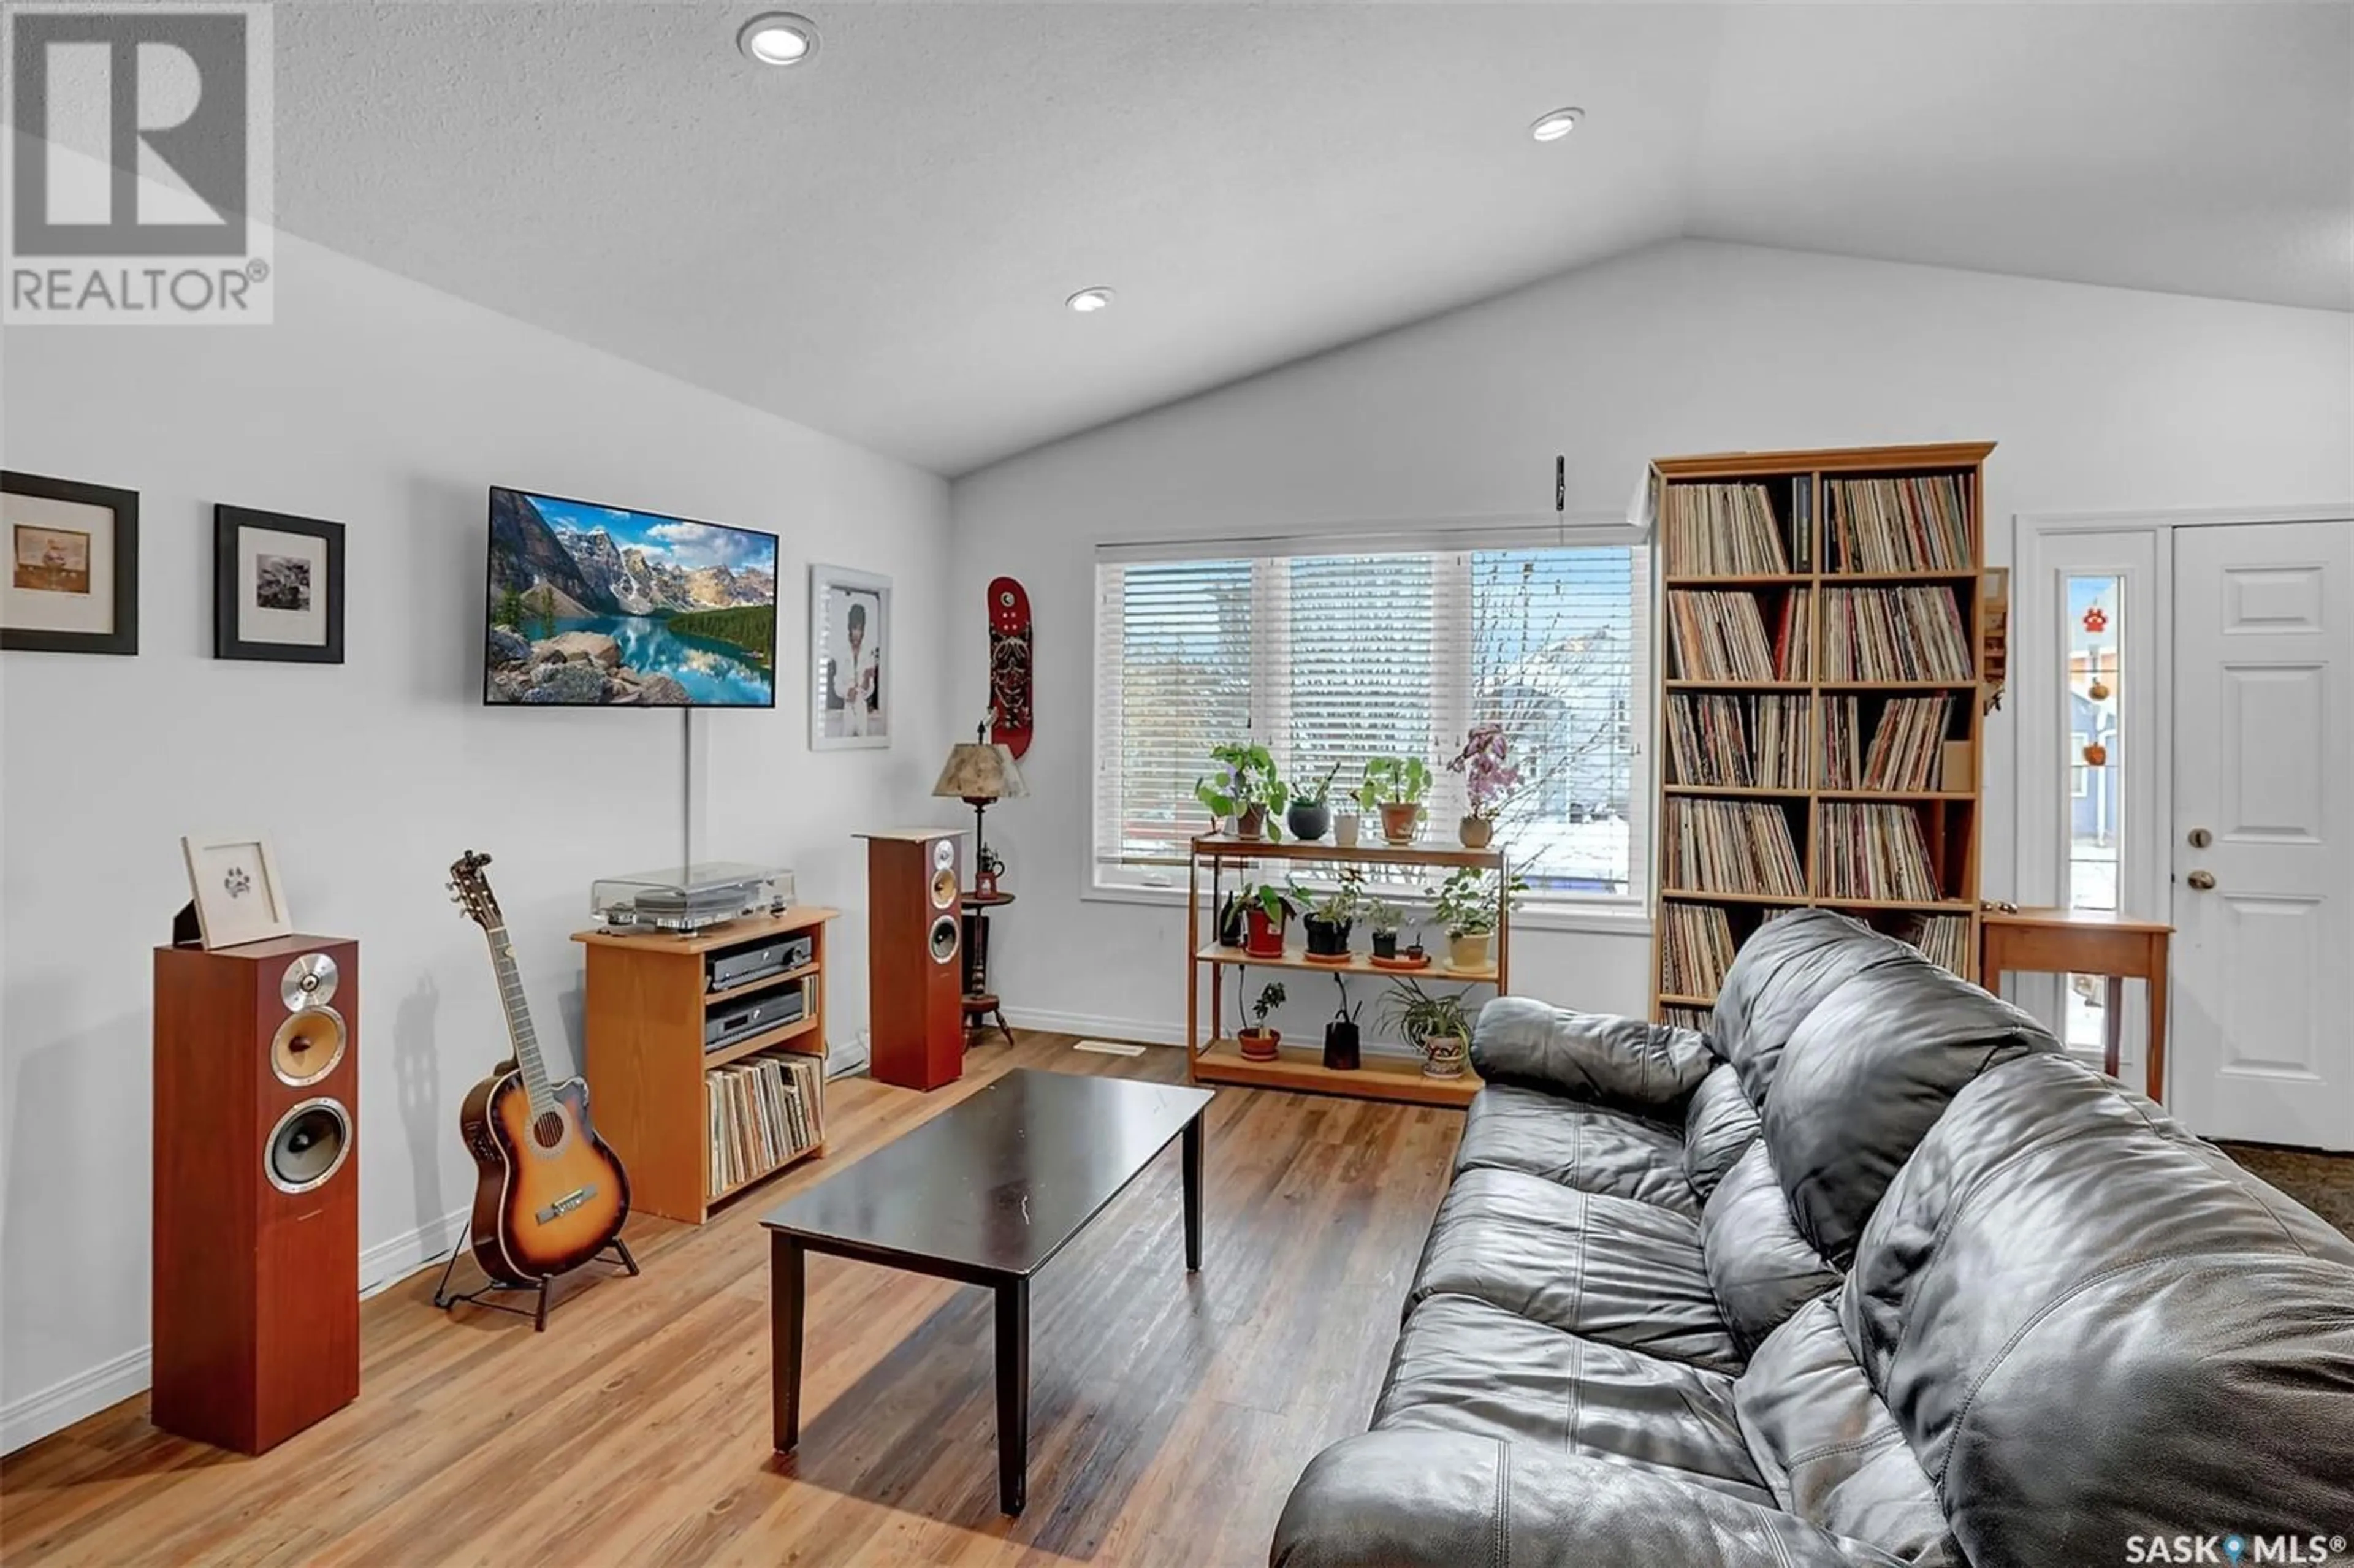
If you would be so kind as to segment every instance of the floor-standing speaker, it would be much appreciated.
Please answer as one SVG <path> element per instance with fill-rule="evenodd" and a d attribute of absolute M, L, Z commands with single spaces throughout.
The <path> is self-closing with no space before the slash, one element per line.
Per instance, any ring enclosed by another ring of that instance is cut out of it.
<path fill-rule="evenodd" d="M 868 839 L 871 1076 L 885 1083 L 928 1090 L 960 1076 L 962 1048 L 960 832 L 921 829 L 861 835 Z"/>
<path fill-rule="evenodd" d="M 154 1065 L 153 1421 L 173 1433 L 249 1454 L 263 1452 L 356 1398 L 358 1383 L 357 945 L 348 939 L 293 936 L 208 951 L 175 946 L 155 950 Z"/>

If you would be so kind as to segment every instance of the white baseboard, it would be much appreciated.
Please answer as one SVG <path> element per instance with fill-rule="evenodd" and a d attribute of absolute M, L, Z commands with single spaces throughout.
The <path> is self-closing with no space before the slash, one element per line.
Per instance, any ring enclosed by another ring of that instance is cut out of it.
<path fill-rule="evenodd" d="M 0 1454 L 11 1453 L 122 1401 L 143 1393 L 152 1385 L 152 1347 L 143 1345 L 0 1409 Z M 358 1292 L 362 1299 L 373 1297 L 420 1269 L 440 1263 L 463 1236 L 471 1208 L 459 1208 L 410 1232 L 363 1250 L 359 1261 Z"/>
<path fill-rule="evenodd" d="M 1176 1046 L 1183 1044 L 1183 1028 L 1181 1022 L 1162 1022 L 1013 1007 L 1003 1009 L 1007 1022 L 1013 1027 L 1122 1042 Z"/>

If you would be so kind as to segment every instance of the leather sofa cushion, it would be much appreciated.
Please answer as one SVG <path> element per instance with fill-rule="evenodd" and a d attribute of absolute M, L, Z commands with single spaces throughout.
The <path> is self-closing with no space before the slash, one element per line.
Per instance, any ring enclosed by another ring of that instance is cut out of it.
<path fill-rule="evenodd" d="M 1854 974 L 1821 1001 L 1792 1034 L 1782 1056 L 1772 1094 L 1762 1107 L 1762 1133 L 1798 1229 L 1825 1258 L 1844 1268 L 1853 1256 L 1857 1238 L 1891 1181 L 1957 1092 L 1991 1065 L 2031 1053 L 2057 1053 L 2057 1042 L 2028 1015 L 1906 948 L 1906 954 Z"/>
<path fill-rule="evenodd" d="M 1837 1289 L 1844 1277 L 1818 1254 L 1795 1225 L 1764 1143 L 1754 1142 L 1704 1205 L 1700 1227 L 1706 1273 L 1717 1303 L 1744 1355 L 1751 1354 L 1804 1303 Z"/>
<path fill-rule="evenodd" d="M 1831 1300 L 1819 1297 L 1805 1305 L 1769 1337 L 1734 1386 L 1735 1409 L 1754 1457 L 1780 1505 L 1832 1534 L 1865 1540 L 1916 1568 L 1965 1568 L 1933 1487 L 1901 1431 L 1851 1355 Z"/>
<path fill-rule="evenodd" d="M 1485 1081 L 1541 1088 L 1572 1098 L 1610 1104 L 1646 1114 L 1680 1117 L 1682 1101 L 1718 1062 L 1705 1037 L 1692 1031 L 1620 1015 L 1585 1013 L 1555 1007 L 1532 998 L 1509 996 L 1494 999 L 1479 1011 L 1471 1043 L 1472 1063 Z"/>
<path fill-rule="evenodd" d="M 1557 1330 L 1662 1357 L 1732 1372 L 1744 1363 L 1712 1292 L 1695 1221 L 1667 1209 L 1620 1198 L 1589 1195 L 1520 1171 L 1475 1169 L 1458 1179 L 1441 1203 L 1409 1297 L 1408 1310 L 1436 1294 L 1468 1296 Z"/>
<path fill-rule="evenodd" d="M 1456 1160 L 1456 1173 L 1480 1169 L 1519 1170 L 1583 1192 L 1620 1196 L 1661 1206 L 1692 1218 L 1699 1216 L 1699 1200 L 1684 1172 L 1682 1141 L 1678 1130 L 1613 1109 L 1508 1083 L 1482 1088 L 1469 1108 Z"/>
<path fill-rule="evenodd" d="M 1962 1091 L 1898 1177 L 1867 1228 L 1839 1306 L 1844 1335 L 1937 1488 L 1957 1540 L 1973 1563 L 2116 1562 L 2132 1534 L 2311 1535 L 2354 1518 L 2354 1245 L 2152 1114 L 2149 1107 L 2068 1058 L 2039 1054 L 1999 1067 Z"/>
<path fill-rule="evenodd" d="M 1806 909 L 1779 916 L 1760 927 L 1742 948 L 1726 974 L 1712 1012 L 1714 1042 L 1718 1052 L 1736 1066 L 1751 1103 L 1763 1107 L 1770 1097 L 1781 1056 L 1792 1034 L 1824 999 L 1856 974 L 1882 964 L 1921 960 L 1917 950 L 1829 910 Z"/>
<path fill-rule="evenodd" d="M 1703 1202 L 1759 1134 L 1760 1119 L 1743 1090 L 1737 1070 L 1730 1063 L 1720 1063 L 1695 1089 L 1687 1104 L 1683 1163 L 1687 1179 Z"/>
<path fill-rule="evenodd" d="M 1685 1480 L 1763 1504 L 1772 1500 L 1738 1427 L 1729 1375 L 1571 1335 L 1472 1298 L 1443 1295 L 1425 1298 L 1408 1315 L 1372 1425 L 1378 1431 L 1417 1429 L 1460 1433 L 1674 1473 Z"/>

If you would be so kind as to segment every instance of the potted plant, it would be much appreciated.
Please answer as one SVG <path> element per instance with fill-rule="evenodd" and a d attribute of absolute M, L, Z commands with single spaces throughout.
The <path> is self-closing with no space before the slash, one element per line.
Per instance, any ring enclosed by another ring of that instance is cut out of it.
<path fill-rule="evenodd" d="M 1354 918 L 1363 903 L 1361 870 L 1353 866 L 1342 869 L 1332 890 L 1319 896 L 1295 885 L 1290 894 L 1301 907 L 1309 957 L 1342 959 L 1348 956 Z"/>
<path fill-rule="evenodd" d="M 1367 905 L 1367 916 L 1372 937 L 1373 954 L 1377 958 L 1394 959 L 1398 957 L 1397 941 L 1404 916 L 1403 906 L 1392 902 L 1376 899 Z"/>
<path fill-rule="evenodd" d="M 1355 1019 L 1363 1005 L 1362 1001 L 1353 1007 L 1348 1001 L 1346 981 L 1337 973 L 1333 977 L 1341 995 L 1336 1015 L 1325 1025 L 1322 1065 L 1331 1070 L 1350 1071 L 1358 1070 L 1361 1065 L 1359 1026 Z"/>
<path fill-rule="evenodd" d="M 1486 848 L 1492 837 L 1495 819 L 1521 780 L 1519 769 L 1507 762 L 1507 741 L 1501 725 L 1484 722 L 1470 727 L 1464 747 L 1447 767 L 1465 776 L 1467 797 L 1470 809 L 1458 821 L 1458 838 L 1464 848 Z"/>
<path fill-rule="evenodd" d="M 1368 776 L 1344 798 L 1354 810 L 1343 808 L 1335 819 L 1332 829 L 1336 846 L 1353 850 L 1359 843 L 1362 814 L 1376 811 L 1379 803 L 1377 790 Z"/>
<path fill-rule="evenodd" d="M 1383 1012 L 1386 1024 L 1398 1030 L 1425 1057 L 1424 1075 L 1447 1079 L 1460 1076 L 1465 1070 L 1470 1025 L 1464 996 L 1458 992 L 1433 994 L 1412 979 L 1395 976 L 1384 996 Z"/>
<path fill-rule="evenodd" d="M 1320 779 L 1291 787 L 1286 815 L 1286 823 L 1294 839 L 1303 842 L 1312 842 L 1321 838 L 1331 827 L 1332 813 L 1329 801 L 1329 789 L 1341 766 L 1336 761 Z"/>
<path fill-rule="evenodd" d="M 1373 758 L 1366 766 L 1366 781 L 1380 813 L 1384 838 L 1390 845 L 1410 845 L 1416 838 L 1423 810 L 1422 801 L 1431 784 L 1430 769 L 1420 758 L 1403 758 L 1392 757 Z"/>
<path fill-rule="evenodd" d="M 1433 917 L 1447 935 L 1449 945 L 1448 968 L 1460 971 L 1483 970 L 1492 966 L 1492 946 L 1501 910 L 1493 874 L 1467 866 L 1453 873 L 1437 890 L 1426 890 L 1434 899 Z M 1517 895 L 1525 891 L 1525 884 L 1515 875 L 1502 895 L 1517 906 Z"/>
<path fill-rule="evenodd" d="M 1266 1027 L 1266 1021 L 1271 1012 L 1286 1001 L 1286 989 L 1281 982 L 1268 982 L 1249 1007 L 1256 1024 L 1244 1026 L 1239 1033 L 1238 1043 L 1242 1055 L 1252 1060 L 1267 1061 L 1278 1058 L 1281 1032 Z"/>
<path fill-rule="evenodd" d="M 1234 896 L 1246 924 L 1246 933 L 1242 945 L 1248 955 L 1262 958 L 1281 958 L 1284 954 L 1288 920 L 1298 908 L 1289 893 L 1269 885 L 1245 882 Z"/>
<path fill-rule="evenodd" d="M 1221 820 L 1233 818 L 1237 838 L 1279 840 L 1280 832 L 1269 816 L 1282 811 L 1288 798 L 1288 789 L 1278 776 L 1273 758 L 1266 747 L 1253 743 L 1214 746 L 1211 756 L 1223 768 L 1223 777 L 1214 782 L 1207 777 L 1196 780 L 1195 798 Z"/>

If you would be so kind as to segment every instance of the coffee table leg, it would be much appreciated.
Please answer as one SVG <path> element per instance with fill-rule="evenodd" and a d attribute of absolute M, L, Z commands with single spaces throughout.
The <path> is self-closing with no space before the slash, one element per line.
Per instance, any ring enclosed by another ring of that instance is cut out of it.
<path fill-rule="evenodd" d="M 780 1234 L 772 1234 L 771 1277 L 773 1446 L 777 1452 L 790 1453 L 798 1446 L 805 1291 L 805 1249 L 801 1242 Z"/>
<path fill-rule="evenodd" d="M 1001 1509 L 1005 1514 L 1019 1515 L 1025 1508 L 1029 1384 L 1029 1281 L 1020 1277 L 996 1286 L 996 1382 Z"/>
<path fill-rule="evenodd" d="M 1202 1236 L 1203 1116 L 1197 1115 L 1184 1126 L 1182 1139 L 1182 1185 L 1186 1266 L 1189 1271 L 1198 1271 L 1201 1266 Z"/>

